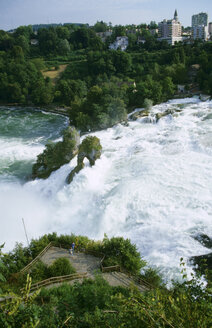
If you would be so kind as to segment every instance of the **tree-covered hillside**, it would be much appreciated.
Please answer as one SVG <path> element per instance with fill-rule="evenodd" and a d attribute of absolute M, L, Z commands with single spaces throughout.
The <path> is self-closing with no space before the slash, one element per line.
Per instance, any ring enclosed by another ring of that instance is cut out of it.
<path fill-rule="evenodd" d="M 47 106 L 63 106 L 67 108 L 71 119 L 71 123 L 83 131 L 107 127 L 125 120 L 127 111 L 144 105 L 145 99 L 149 99 L 155 104 L 165 101 L 176 94 L 178 84 L 183 85 L 188 95 L 192 90 L 200 88 L 201 92 L 212 95 L 212 42 L 203 43 L 199 40 L 189 44 L 178 43 L 174 46 L 170 46 L 165 42 L 158 42 L 156 36 L 151 35 L 146 26 L 141 26 L 135 31 L 132 26 L 109 26 L 103 22 L 97 22 L 94 27 L 69 25 L 38 29 L 38 34 L 34 34 L 31 26 L 19 27 L 13 34 L 0 31 L 0 102 L 5 104 L 12 103 L 26 105 Z M 109 50 L 108 46 L 117 36 L 128 35 L 129 45 L 125 52 L 119 50 Z M 104 43 L 98 33 L 105 33 L 110 32 Z M 143 38 L 146 42 L 138 43 L 139 38 Z"/>

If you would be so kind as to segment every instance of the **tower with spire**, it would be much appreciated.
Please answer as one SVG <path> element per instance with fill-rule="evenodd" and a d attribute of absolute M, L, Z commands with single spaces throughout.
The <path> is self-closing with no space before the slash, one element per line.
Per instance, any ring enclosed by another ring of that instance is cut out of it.
<path fill-rule="evenodd" d="M 178 21 L 178 16 L 177 9 L 175 9 L 174 18 L 175 21 Z"/>
<path fill-rule="evenodd" d="M 178 14 L 176 9 L 174 13 L 174 18 L 169 20 L 164 19 L 163 21 L 158 24 L 159 28 L 159 41 L 166 40 L 169 44 L 174 45 L 176 41 L 177 42 L 183 41 L 182 40 L 182 31 L 181 24 L 178 19 Z"/>

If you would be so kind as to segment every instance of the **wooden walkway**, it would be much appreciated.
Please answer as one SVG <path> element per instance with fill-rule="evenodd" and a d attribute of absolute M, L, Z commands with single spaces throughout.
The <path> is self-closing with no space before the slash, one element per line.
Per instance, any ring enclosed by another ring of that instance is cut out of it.
<path fill-rule="evenodd" d="M 61 248 L 51 246 L 47 251 L 40 259 L 44 264 L 50 265 L 57 259 L 63 257 L 69 259 L 71 265 L 75 268 L 77 273 L 82 273 L 87 272 L 87 278 L 94 279 L 97 274 L 101 274 L 102 277 L 112 286 L 118 286 L 129 287 L 133 285 L 137 287 L 139 291 L 143 292 L 147 290 L 147 287 L 141 285 L 137 283 L 131 278 L 130 278 L 125 274 L 121 272 L 112 272 L 102 273 L 100 269 L 100 263 L 101 259 L 97 257 L 87 254 L 79 252 L 75 252 L 74 255 L 70 255 L 68 250 Z M 75 280 L 73 280 L 68 283 L 73 284 Z M 79 281 L 83 279 L 78 279 Z"/>
<path fill-rule="evenodd" d="M 40 259 L 41 261 L 47 265 L 51 265 L 56 259 L 61 258 L 67 258 L 75 269 L 77 273 L 87 272 L 89 276 L 93 277 L 96 273 L 100 272 L 100 258 L 87 254 L 79 252 L 76 252 L 72 255 L 70 255 L 68 250 L 61 248 L 52 246 Z"/>

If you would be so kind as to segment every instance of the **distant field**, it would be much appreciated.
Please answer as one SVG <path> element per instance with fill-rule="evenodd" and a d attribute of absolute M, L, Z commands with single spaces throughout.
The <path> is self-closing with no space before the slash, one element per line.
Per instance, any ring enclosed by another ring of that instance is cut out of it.
<path fill-rule="evenodd" d="M 43 76 L 45 77 L 49 77 L 52 81 L 54 84 L 56 81 L 58 77 L 59 79 L 59 75 L 60 76 L 62 72 L 64 72 L 67 66 L 67 64 L 62 64 L 64 65 L 59 65 L 59 69 L 58 70 L 54 70 L 42 71 Z"/>

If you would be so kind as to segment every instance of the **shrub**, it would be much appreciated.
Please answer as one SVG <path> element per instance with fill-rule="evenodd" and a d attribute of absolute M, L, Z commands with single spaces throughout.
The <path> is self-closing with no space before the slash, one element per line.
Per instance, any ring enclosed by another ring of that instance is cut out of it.
<path fill-rule="evenodd" d="M 47 265 L 40 261 L 38 261 L 35 266 L 32 267 L 31 271 L 32 283 L 34 283 L 38 281 L 41 281 L 48 278 L 49 274 Z"/>
<path fill-rule="evenodd" d="M 105 260 L 103 265 L 106 266 L 116 265 L 120 265 L 121 267 L 134 274 L 136 274 L 140 273 L 140 269 L 146 265 L 145 261 L 141 259 L 140 254 L 136 249 L 136 245 L 132 244 L 129 239 L 125 239 L 122 237 L 114 237 L 109 240 L 106 236 L 103 241 L 102 250 L 102 251 L 106 256 Z"/>
<path fill-rule="evenodd" d="M 58 240 L 57 239 L 57 235 L 56 233 L 52 233 L 52 234 L 45 235 L 36 240 L 37 239 L 32 239 L 30 243 L 30 251 L 34 259 L 50 242 Z"/>
<path fill-rule="evenodd" d="M 86 248 L 90 241 L 88 237 L 84 236 L 76 236 L 73 234 L 69 235 L 60 235 L 57 239 L 57 243 L 59 247 L 60 245 L 64 248 L 69 249 L 72 243 L 74 242 L 75 244 L 75 249 L 79 250 L 83 248 Z"/>
<path fill-rule="evenodd" d="M 58 259 L 54 261 L 52 265 L 48 268 L 49 274 L 49 276 L 53 277 L 67 275 L 71 274 L 76 272 L 76 271 L 72 266 L 70 262 L 67 258 L 58 258 Z"/>
<path fill-rule="evenodd" d="M 157 270 L 156 270 L 152 268 L 148 268 L 145 272 L 143 276 L 142 274 L 142 278 L 150 284 L 155 287 L 157 287 L 161 286 L 162 283 L 162 279 Z"/>

